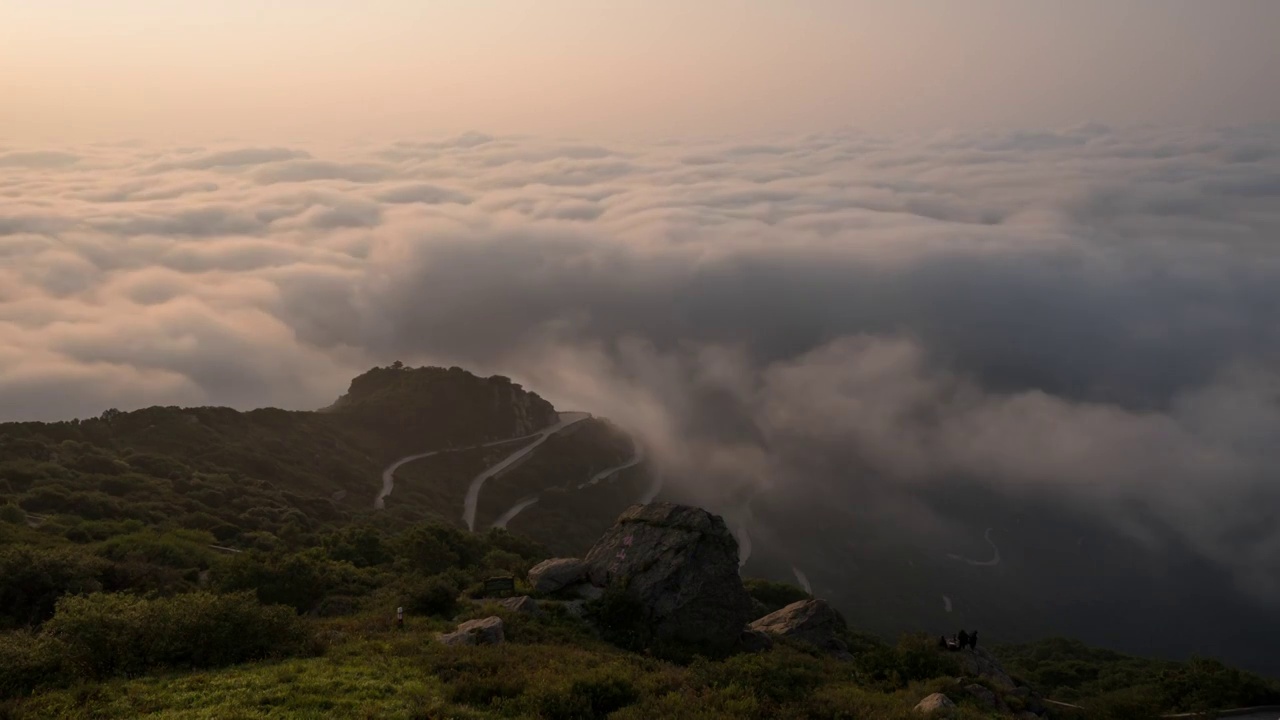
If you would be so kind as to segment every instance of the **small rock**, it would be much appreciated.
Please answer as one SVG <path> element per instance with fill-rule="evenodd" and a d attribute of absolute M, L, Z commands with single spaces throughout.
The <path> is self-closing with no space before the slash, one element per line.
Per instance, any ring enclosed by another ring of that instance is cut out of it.
<path fill-rule="evenodd" d="M 505 642 L 503 621 L 498 617 L 493 616 L 486 618 L 473 620 L 462 623 L 451 633 L 439 634 L 438 639 L 442 644 L 452 646 L 492 645 Z"/>
<path fill-rule="evenodd" d="M 847 627 L 843 617 L 825 601 L 820 599 L 809 599 L 795 602 L 777 611 L 752 622 L 749 627 L 769 634 L 792 637 L 827 651 L 843 659 L 852 659 L 847 646 L 840 637 Z"/>
<path fill-rule="evenodd" d="M 578 618 L 582 618 L 586 616 L 585 602 L 581 600 L 576 600 L 563 603 L 562 607 L 568 615 Z"/>
<path fill-rule="evenodd" d="M 508 610 L 534 616 L 540 616 L 542 612 L 536 600 L 529 596 L 520 596 L 499 600 L 496 604 Z"/>
<path fill-rule="evenodd" d="M 528 571 L 528 579 L 535 592 L 542 594 L 550 594 L 555 593 L 566 587 L 576 585 L 585 579 L 588 567 L 581 560 L 574 558 L 554 558 L 541 562 Z"/>
<path fill-rule="evenodd" d="M 947 695 L 940 693 L 934 693 L 922 699 L 915 707 L 914 710 L 919 713 L 928 714 L 956 707 L 954 703 Z"/>

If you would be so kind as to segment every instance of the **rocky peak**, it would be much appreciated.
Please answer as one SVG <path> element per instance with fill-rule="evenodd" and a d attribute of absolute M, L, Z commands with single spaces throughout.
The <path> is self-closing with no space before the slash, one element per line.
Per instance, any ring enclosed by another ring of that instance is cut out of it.
<path fill-rule="evenodd" d="M 324 411 L 356 423 L 362 427 L 392 438 L 405 437 L 409 449 L 421 449 L 424 437 L 434 439 L 443 444 L 467 444 L 528 435 L 556 422 L 558 416 L 553 406 L 541 397 L 503 376 L 480 377 L 460 368 L 421 367 L 411 368 L 398 364 L 374 368 L 352 380 L 349 390 Z"/>

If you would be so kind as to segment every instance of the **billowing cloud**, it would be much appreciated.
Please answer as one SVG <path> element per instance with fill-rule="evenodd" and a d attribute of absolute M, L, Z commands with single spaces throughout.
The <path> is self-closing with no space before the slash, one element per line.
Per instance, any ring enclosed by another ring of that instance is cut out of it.
<path fill-rule="evenodd" d="M 71 153 L 56 151 L 34 151 L 25 151 L 0 152 L 0 168 L 58 168 L 73 165 L 79 161 L 79 156 Z"/>
<path fill-rule="evenodd" d="M 106 407 L 197 402 L 313 408 L 328 404 L 367 365 L 392 361 L 452 363 L 513 376 L 559 403 L 611 416 L 644 438 L 678 492 L 729 511 L 781 490 L 834 503 L 864 504 L 912 528 L 946 523 L 946 509 L 919 494 L 949 478 L 1090 510 L 1142 544 L 1180 543 L 1227 570 L 1254 596 L 1280 595 L 1280 535 L 1264 515 L 1276 502 L 1280 337 L 1280 131 L 1270 128 L 1194 131 L 1089 125 L 1058 131 L 895 137 L 831 134 L 737 142 L 604 147 L 478 135 L 346 150 L 88 148 L 57 151 L 75 163 L 16 149 L 0 159 L 0 283 L 0 413 L 6 419 L 95 415 Z"/>
<path fill-rule="evenodd" d="M 286 148 L 238 148 L 195 155 L 159 163 L 150 169 L 155 172 L 163 172 L 178 169 L 205 170 L 221 168 L 238 168 L 299 159 L 307 159 L 312 156 L 304 151 Z"/>

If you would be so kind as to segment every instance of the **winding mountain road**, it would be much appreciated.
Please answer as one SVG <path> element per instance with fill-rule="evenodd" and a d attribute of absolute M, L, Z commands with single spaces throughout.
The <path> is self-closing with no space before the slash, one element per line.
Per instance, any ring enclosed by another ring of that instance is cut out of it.
<path fill-rule="evenodd" d="M 987 528 L 984 534 L 985 541 L 992 547 L 994 554 L 991 560 L 980 561 L 974 560 L 955 554 L 949 554 L 946 556 L 950 559 L 966 563 L 975 566 L 994 566 L 999 564 L 1001 559 L 999 550 L 991 538 L 992 528 Z"/>
<path fill-rule="evenodd" d="M 603 480 L 624 470 L 639 464 L 644 458 L 643 449 L 635 443 L 632 457 L 624 463 L 601 471 L 585 482 L 579 485 L 577 489 L 583 489 L 597 484 Z"/>
<path fill-rule="evenodd" d="M 625 462 L 621 464 L 607 468 L 597 473 L 588 480 L 578 486 L 579 490 L 594 485 L 615 474 L 638 464 L 643 461 L 643 450 L 636 444 L 632 457 Z M 510 521 L 521 512 L 539 501 L 540 496 L 534 495 L 522 499 L 516 503 L 495 521 L 491 527 L 505 528 Z"/>
<path fill-rule="evenodd" d="M 525 509 L 537 503 L 540 499 L 538 495 L 533 495 L 520 500 L 496 520 L 491 527 L 505 529 L 510 521 Z"/>
<path fill-rule="evenodd" d="M 576 412 L 558 413 L 559 421 L 541 431 L 535 441 L 513 453 L 498 463 L 476 476 L 470 483 L 465 500 L 463 518 L 469 530 L 474 531 L 476 511 L 480 491 L 486 481 L 526 458 L 538 447 L 556 433 L 573 424 L 591 418 L 590 413 Z"/>
<path fill-rule="evenodd" d="M 385 498 L 390 495 L 394 488 L 394 474 L 397 469 L 406 463 L 443 453 L 456 452 L 494 446 L 516 441 L 538 437 L 538 433 L 519 437 L 492 441 L 476 445 L 459 448 L 447 448 L 406 456 L 395 461 L 382 472 L 382 489 L 374 501 L 374 509 L 385 509 Z"/>

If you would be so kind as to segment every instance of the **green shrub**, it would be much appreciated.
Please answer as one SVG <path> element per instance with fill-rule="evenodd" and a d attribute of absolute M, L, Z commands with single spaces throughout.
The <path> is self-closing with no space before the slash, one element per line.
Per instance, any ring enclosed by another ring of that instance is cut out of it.
<path fill-rule="evenodd" d="M 640 694 L 629 678 L 602 668 L 584 677 L 575 678 L 566 686 L 555 686 L 543 689 L 538 695 L 538 710 L 542 716 L 551 720 L 592 720 L 605 717 L 611 713 L 633 704 L 639 700 Z"/>
<path fill-rule="evenodd" d="M 404 594 L 403 605 L 408 612 L 420 615 L 451 617 L 456 611 L 459 588 L 451 578 L 446 575 L 438 575 L 411 582 L 407 585 Z"/>
<path fill-rule="evenodd" d="M 0 635 L 0 698 L 10 697 L 28 694 L 37 687 L 59 683 L 62 679 L 62 648 L 54 639 L 27 631 L 19 631 Z"/>
<path fill-rule="evenodd" d="M 52 616 L 56 602 L 62 595 L 101 591 L 103 577 L 109 566 L 106 561 L 65 549 L 48 549 L 22 545 L 0 548 L 0 622 L 10 625 L 32 625 L 40 623 Z"/>
<path fill-rule="evenodd" d="M 787 703 L 804 697 L 823 681 L 821 660 L 801 653 L 780 648 L 767 653 L 737 655 L 716 663 L 700 659 L 690 667 L 698 683 L 707 687 L 722 689 L 736 686 L 749 689 L 760 700 L 775 704 Z"/>
<path fill-rule="evenodd" d="M 226 595 L 196 593 L 155 600 L 118 594 L 96 594 L 80 597 L 66 597 L 59 601 L 55 616 L 46 624 L 45 631 L 65 646 L 65 659 L 72 673 L 80 677 L 98 679 L 116 675 L 135 676 L 155 667 L 215 667 L 267 657 L 303 654 L 308 649 L 308 636 L 301 622 L 290 608 L 259 605 L 249 593 Z"/>
<path fill-rule="evenodd" d="M 392 558 L 381 533 L 370 527 L 357 527 L 326 535 L 323 540 L 323 544 L 329 557 L 334 560 L 348 562 L 359 568 L 375 566 L 389 562 Z"/>
<path fill-rule="evenodd" d="M 586 609 L 588 615 L 605 640 L 621 648 L 637 651 L 650 647 L 654 640 L 651 624 L 647 621 L 647 613 L 643 603 L 629 594 L 611 587 L 602 597 L 587 604 Z"/>
<path fill-rule="evenodd" d="M 11 504 L 7 503 L 0 505 L 0 522 L 16 525 L 25 525 L 27 520 L 26 513 L 21 508 Z"/>
<path fill-rule="evenodd" d="M 448 698 L 453 702 L 482 707 L 492 705 L 494 701 L 519 697 L 525 691 L 526 685 L 525 680 L 516 673 L 503 673 L 499 674 L 469 674 L 458 677 L 448 687 Z"/>
<path fill-rule="evenodd" d="M 190 530 L 162 532 L 144 530 L 133 534 L 115 536 L 104 542 L 98 549 L 98 554 L 111 560 L 141 562 L 179 569 L 208 567 L 213 551 L 207 546 L 214 540 L 210 534 Z"/>
<path fill-rule="evenodd" d="M 261 603 L 288 605 L 303 614 L 318 605 L 333 585 L 332 563 L 316 552 L 281 554 L 264 557 L 253 554 L 240 554 L 229 560 L 223 568 L 218 584 L 223 591 L 255 591 Z"/>
<path fill-rule="evenodd" d="M 923 635 L 904 635 L 895 648 L 880 641 L 851 633 L 847 639 L 854 656 L 853 667 L 861 683 L 885 691 L 900 689 L 914 682 L 958 675 L 961 670 L 954 655 L 938 651 L 936 640 Z"/>
<path fill-rule="evenodd" d="M 770 581 L 758 578 L 746 578 L 743 583 L 749 595 L 766 609 L 766 614 L 777 610 L 797 601 L 809 599 L 811 595 L 800 588 L 789 584 Z"/>

